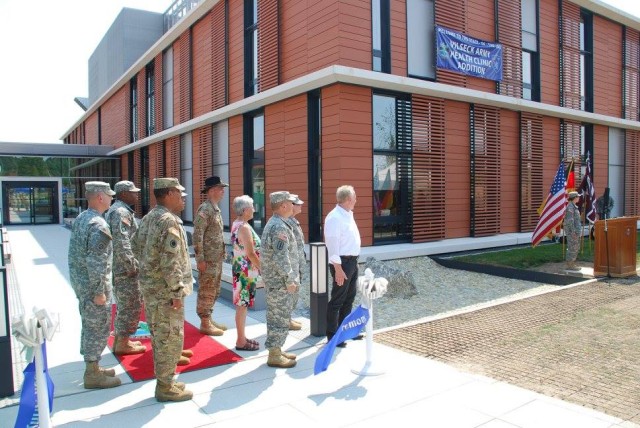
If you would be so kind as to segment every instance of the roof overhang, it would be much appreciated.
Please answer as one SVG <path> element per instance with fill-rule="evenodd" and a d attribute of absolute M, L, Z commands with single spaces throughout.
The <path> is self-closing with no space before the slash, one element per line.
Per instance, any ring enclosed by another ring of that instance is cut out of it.
<path fill-rule="evenodd" d="M 13 142 L 0 142 L 0 156 L 6 156 L 49 157 L 90 158 L 101 157 L 110 157 L 109 153 L 114 150 L 114 146 L 90 145 L 62 144 L 63 143 L 35 143 Z"/>

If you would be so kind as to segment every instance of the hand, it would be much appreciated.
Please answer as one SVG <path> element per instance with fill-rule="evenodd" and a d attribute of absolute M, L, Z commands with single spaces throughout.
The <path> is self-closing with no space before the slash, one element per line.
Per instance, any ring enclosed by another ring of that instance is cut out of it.
<path fill-rule="evenodd" d="M 343 285 L 345 280 L 346 280 L 346 275 L 340 265 L 334 265 L 335 269 L 335 281 L 338 286 L 342 286 Z"/>
<path fill-rule="evenodd" d="M 182 299 L 174 299 L 176 298 L 172 299 L 171 304 L 172 309 L 177 310 L 182 308 L 183 306 Z"/>
<path fill-rule="evenodd" d="M 197 263 L 197 267 L 198 271 L 202 273 L 203 272 L 206 270 L 206 261 L 202 260 L 204 261 L 198 261 Z"/>
<path fill-rule="evenodd" d="M 296 292 L 295 291 L 297 290 L 298 286 L 294 283 L 291 283 L 287 285 L 287 292 L 291 294 Z"/>
<path fill-rule="evenodd" d="M 93 302 L 96 306 L 97 305 L 101 306 L 106 304 L 106 295 L 103 293 L 97 295 L 93 298 Z"/>

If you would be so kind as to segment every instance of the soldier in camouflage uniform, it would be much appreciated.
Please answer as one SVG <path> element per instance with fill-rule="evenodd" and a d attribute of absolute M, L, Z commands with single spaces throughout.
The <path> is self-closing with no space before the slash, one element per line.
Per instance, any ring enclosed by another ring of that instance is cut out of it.
<path fill-rule="evenodd" d="M 184 335 L 184 298 L 192 292 L 193 282 L 186 237 L 181 220 L 175 213 L 183 210 L 185 203 L 181 195 L 184 189 L 175 178 L 155 178 L 154 183 L 154 195 L 158 203 L 142 220 L 132 242 L 134 253 L 140 264 L 139 278 L 141 291 L 144 299 L 146 317 L 152 337 L 152 347 L 154 354 L 154 369 L 157 382 L 155 392 L 155 396 L 158 401 L 184 401 L 192 398 L 192 392 L 185 389 L 185 384 L 174 380 L 175 370 L 183 349 Z"/>
<path fill-rule="evenodd" d="M 292 294 L 298 291 L 300 285 L 299 266 L 299 259 L 295 237 L 293 231 L 286 218 L 292 215 L 294 198 L 286 191 L 270 193 L 270 201 L 273 214 L 265 226 L 261 239 L 261 274 L 265 284 L 266 298 L 267 338 L 265 344 L 269 351 L 268 366 L 286 368 L 295 366 L 296 355 L 284 352 L 280 349 L 284 344 L 288 333 L 292 307 Z"/>
<path fill-rule="evenodd" d="M 110 228 L 113 239 L 113 285 L 117 306 L 117 310 L 114 324 L 115 332 L 115 338 L 113 346 L 113 353 L 119 355 L 138 354 L 146 351 L 146 347 L 137 341 L 130 341 L 129 337 L 136 332 L 142 307 L 142 302 L 138 280 L 138 262 L 133 253 L 130 240 L 138 228 L 132 207 L 130 206 L 137 202 L 139 189 L 130 181 L 119 181 L 114 187 L 117 199 L 105 215 Z"/>
<path fill-rule="evenodd" d="M 101 215 L 108 209 L 114 194 L 108 183 L 97 181 L 85 182 L 85 193 L 88 203 L 88 209 L 80 214 L 73 223 L 68 255 L 70 279 L 71 285 L 79 302 L 79 310 L 82 324 L 80 352 L 83 356 L 86 366 L 83 378 L 84 388 L 91 389 L 116 387 L 121 384 L 120 379 L 115 377 L 115 370 L 99 368 L 99 363 L 109 335 L 110 319 L 110 305 L 112 286 L 111 270 L 112 266 L 112 238 L 107 223 Z"/>
<path fill-rule="evenodd" d="M 292 194 L 291 196 L 295 198 L 293 205 L 293 211 L 291 216 L 287 218 L 287 222 L 291 225 L 296 241 L 299 260 L 299 273 L 300 281 L 302 281 L 302 270 L 306 264 L 306 257 L 304 243 L 304 235 L 299 221 L 294 217 L 301 213 L 301 209 L 304 202 L 296 195 Z M 289 330 L 301 330 L 302 326 L 300 322 L 290 319 L 289 324 Z M 292 312 L 297 306 L 299 295 L 299 289 L 292 296 Z"/>
<path fill-rule="evenodd" d="M 221 284 L 222 266 L 226 254 L 224 242 L 222 214 L 218 206 L 224 195 L 225 188 L 229 185 L 221 181 L 219 177 L 214 176 L 206 179 L 202 194 L 206 194 L 207 198 L 199 207 L 194 218 L 194 224 L 193 243 L 198 272 L 197 313 L 201 320 L 200 331 L 204 335 L 219 336 L 223 334 L 227 327 L 214 321 L 212 316 L 213 308 L 220 292 Z"/>
<path fill-rule="evenodd" d="M 579 208 L 576 205 L 579 195 L 576 191 L 568 193 L 568 202 L 565 214 L 563 227 L 565 235 L 567 239 L 567 247 L 566 258 L 567 266 L 569 269 L 573 269 L 577 266 L 575 262 L 579 250 L 580 242 L 580 236 L 583 230 Z"/>

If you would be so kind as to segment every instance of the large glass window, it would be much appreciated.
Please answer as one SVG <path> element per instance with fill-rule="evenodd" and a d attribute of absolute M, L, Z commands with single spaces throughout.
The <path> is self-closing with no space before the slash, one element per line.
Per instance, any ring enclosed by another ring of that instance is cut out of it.
<path fill-rule="evenodd" d="M 213 175 L 219 176 L 223 182 L 229 183 L 229 165 L 228 142 L 228 125 L 227 121 L 224 121 L 213 124 L 212 131 Z M 219 204 L 222 214 L 223 222 L 226 227 L 230 227 L 229 207 L 230 196 L 228 190 Z"/>
<path fill-rule="evenodd" d="M 609 127 L 609 134 L 608 157 L 608 185 L 610 189 L 610 196 L 613 201 L 613 207 L 610 213 L 610 217 L 618 217 L 624 215 L 625 179 L 625 131 L 621 129 Z M 601 197 L 604 193 L 604 189 L 595 188 L 597 197 Z"/>
<path fill-rule="evenodd" d="M 535 101 L 540 101 L 539 53 L 538 52 L 538 15 L 537 0 L 521 0 L 522 34 L 522 70 L 523 98 Z"/>
<path fill-rule="evenodd" d="M 156 132 L 155 127 L 156 120 L 155 107 L 155 85 L 154 64 L 152 61 L 146 68 L 146 92 L 147 96 L 146 101 L 146 135 L 148 136 L 153 134 Z"/>
<path fill-rule="evenodd" d="M 434 4 L 434 0 L 407 0 L 407 44 L 408 74 L 413 77 L 430 78 L 435 78 L 434 51 L 435 41 Z"/>
<path fill-rule="evenodd" d="M 593 112 L 593 69 L 592 54 L 593 42 L 592 15 L 585 11 L 581 11 L 580 34 L 580 84 L 581 110 Z"/>
<path fill-rule="evenodd" d="M 257 0 L 245 0 L 244 4 L 245 10 L 244 23 L 245 27 L 244 42 L 245 87 L 245 98 L 258 93 L 258 85 L 259 81 L 258 72 L 258 7 Z"/>
<path fill-rule="evenodd" d="M 372 46 L 373 50 L 372 54 L 373 70 L 387 73 L 391 73 L 390 46 L 390 0 L 372 0 Z"/>
<path fill-rule="evenodd" d="M 137 141 L 138 137 L 138 104 L 137 85 L 137 81 L 135 76 L 130 82 L 130 121 L 131 125 L 130 132 L 130 142 Z"/>
<path fill-rule="evenodd" d="M 260 110 L 259 112 L 249 113 L 244 116 L 244 173 L 245 193 L 253 198 L 255 206 L 255 210 L 253 222 L 253 227 L 260 234 L 266 222 L 265 193 L 265 145 L 264 122 L 264 113 Z"/>
<path fill-rule="evenodd" d="M 169 48 L 164 52 L 163 59 L 163 89 L 162 93 L 163 101 L 163 125 L 165 130 L 173 126 L 173 49 Z"/>
<path fill-rule="evenodd" d="M 385 94 L 373 94 L 373 169 L 374 221 L 374 243 L 409 239 L 411 230 L 409 213 L 411 201 L 411 107 L 409 99 L 405 96 Z"/>

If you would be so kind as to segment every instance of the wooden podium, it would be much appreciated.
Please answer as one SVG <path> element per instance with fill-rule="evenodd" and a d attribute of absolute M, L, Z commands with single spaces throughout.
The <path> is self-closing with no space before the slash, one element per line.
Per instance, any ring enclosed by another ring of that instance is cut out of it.
<path fill-rule="evenodd" d="M 637 223 L 638 217 L 619 217 L 619 218 L 606 219 L 608 239 L 605 235 L 605 220 L 599 220 L 595 222 L 594 276 L 605 276 L 609 273 L 613 277 L 625 277 L 637 275 L 636 259 L 637 231 Z M 607 258 L 607 239 L 608 241 L 608 261 Z"/>

